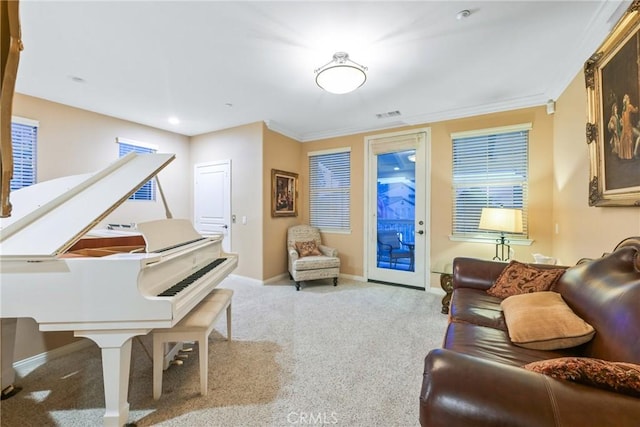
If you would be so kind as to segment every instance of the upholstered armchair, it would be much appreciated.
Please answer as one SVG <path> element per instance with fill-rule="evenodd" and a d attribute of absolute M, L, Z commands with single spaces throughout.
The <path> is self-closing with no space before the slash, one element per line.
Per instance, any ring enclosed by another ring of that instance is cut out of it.
<path fill-rule="evenodd" d="M 289 228 L 287 238 L 288 262 L 288 269 L 290 277 L 295 282 L 296 290 L 300 291 L 300 282 L 304 281 L 320 279 L 333 278 L 333 283 L 336 287 L 339 274 L 340 266 L 340 262 L 337 249 L 328 247 L 321 244 L 320 232 L 317 228 L 306 225 L 297 225 Z"/>

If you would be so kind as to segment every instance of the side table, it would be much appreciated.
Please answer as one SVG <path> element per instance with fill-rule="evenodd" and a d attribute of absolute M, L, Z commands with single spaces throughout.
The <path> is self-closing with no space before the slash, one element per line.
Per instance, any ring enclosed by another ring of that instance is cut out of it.
<path fill-rule="evenodd" d="M 440 269 L 432 270 L 432 273 L 439 274 L 440 276 L 440 282 L 441 288 L 445 291 L 445 295 L 442 299 L 442 308 L 441 313 L 445 314 L 449 314 L 449 308 L 453 290 L 453 278 L 452 269 L 448 269 Z"/>

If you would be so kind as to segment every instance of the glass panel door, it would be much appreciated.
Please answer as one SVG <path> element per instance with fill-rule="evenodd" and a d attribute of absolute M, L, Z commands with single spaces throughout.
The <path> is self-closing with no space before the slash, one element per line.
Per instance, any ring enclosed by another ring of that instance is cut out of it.
<path fill-rule="evenodd" d="M 368 189 L 367 236 L 367 280 L 424 288 L 428 269 L 428 222 L 426 204 L 428 187 L 427 174 L 426 132 L 397 134 L 392 136 L 368 140 L 368 160 L 367 185 Z"/>

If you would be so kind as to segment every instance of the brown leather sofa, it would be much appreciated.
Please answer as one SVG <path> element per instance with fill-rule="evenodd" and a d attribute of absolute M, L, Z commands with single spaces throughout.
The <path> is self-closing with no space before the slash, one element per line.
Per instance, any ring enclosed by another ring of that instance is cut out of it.
<path fill-rule="evenodd" d="M 569 356 L 596 358 L 610 361 L 640 364 L 640 237 L 623 240 L 611 254 L 568 268 L 551 290 L 559 292 L 572 311 L 593 326 L 596 332 L 591 341 L 574 348 L 559 350 L 535 350 L 516 346 L 510 340 L 499 299 L 485 293 L 507 264 L 468 258 L 456 258 L 453 265 L 453 293 L 450 309 L 450 319 L 442 348 L 430 352 L 426 358 L 420 401 L 420 425 L 429 427 L 534 426 L 619 427 L 640 426 L 640 398 L 566 380 L 556 379 L 522 368 L 530 362 Z M 537 265 L 541 268 L 566 268 Z"/>

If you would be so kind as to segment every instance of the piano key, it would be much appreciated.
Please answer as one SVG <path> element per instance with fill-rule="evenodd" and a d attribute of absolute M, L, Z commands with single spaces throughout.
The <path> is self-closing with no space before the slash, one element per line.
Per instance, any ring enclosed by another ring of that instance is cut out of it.
<path fill-rule="evenodd" d="M 212 262 L 206 265 L 202 268 L 187 277 L 159 294 L 156 296 L 163 297 L 170 297 L 174 296 L 197 280 L 205 275 L 211 271 L 216 267 L 226 260 L 228 258 L 217 258 Z"/>

